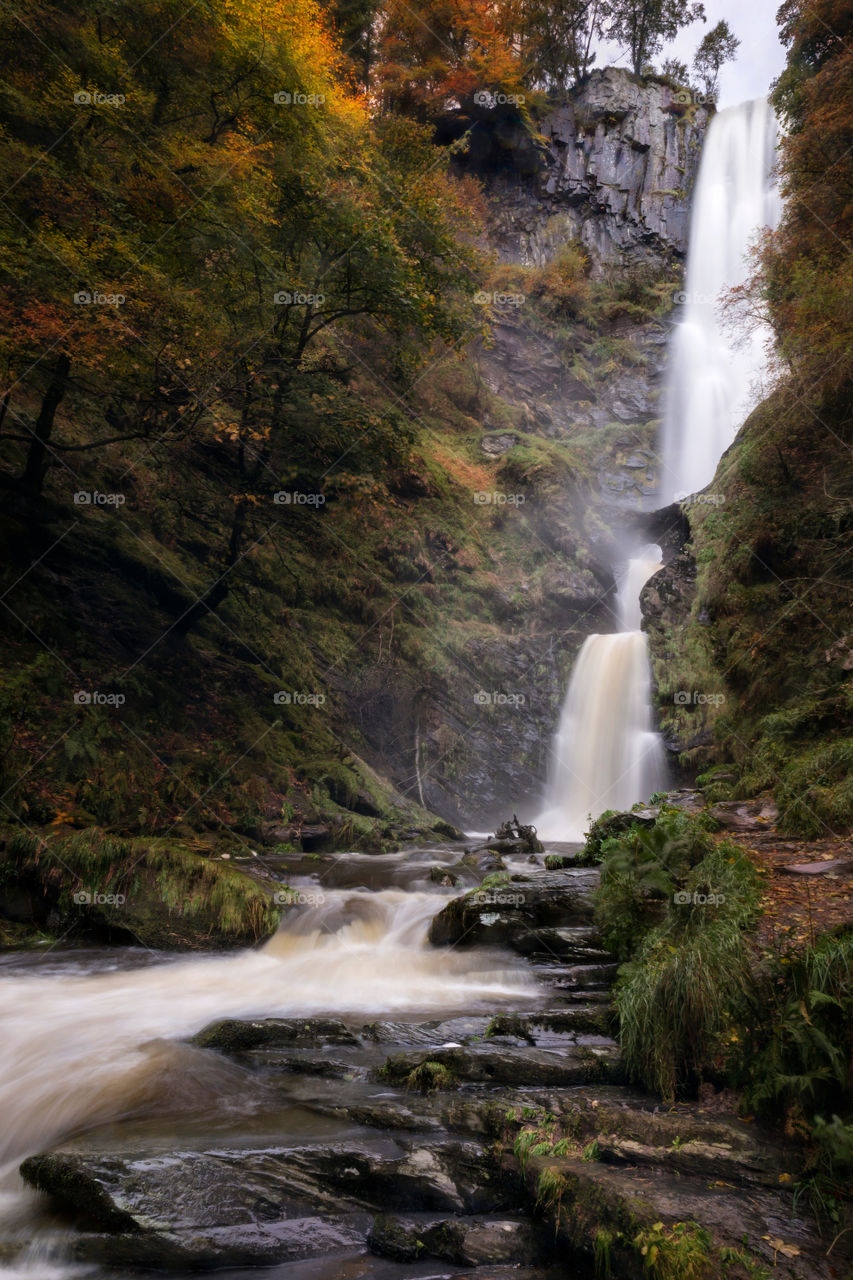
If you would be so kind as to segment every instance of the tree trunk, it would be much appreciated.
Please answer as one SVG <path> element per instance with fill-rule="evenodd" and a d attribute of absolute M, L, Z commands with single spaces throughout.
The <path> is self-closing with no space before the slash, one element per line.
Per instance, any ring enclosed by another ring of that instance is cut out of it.
<path fill-rule="evenodd" d="M 229 579 L 230 572 L 239 560 L 247 516 L 248 503 L 237 497 L 235 506 L 226 561 L 220 577 L 178 621 L 173 628 L 173 633 L 178 636 L 184 636 L 209 613 L 214 611 L 224 600 L 228 594 L 230 586 Z"/>
<path fill-rule="evenodd" d="M 64 395 L 70 370 L 70 359 L 66 354 L 60 354 L 51 381 L 43 398 L 27 457 L 25 468 L 21 480 L 22 487 L 35 498 L 41 494 L 48 466 L 47 455 L 56 411 Z"/>

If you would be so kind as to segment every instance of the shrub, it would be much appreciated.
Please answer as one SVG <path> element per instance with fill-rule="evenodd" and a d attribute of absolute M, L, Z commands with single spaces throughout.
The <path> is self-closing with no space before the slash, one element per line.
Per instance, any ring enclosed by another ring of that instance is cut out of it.
<path fill-rule="evenodd" d="M 615 991 L 624 1066 L 629 1078 L 670 1100 L 694 1088 L 724 1055 L 727 1034 L 746 1003 L 752 987 L 751 958 L 743 931 L 758 913 L 759 878 L 749 859 L 729 841 L 717 841 L 688 815 L 672 812 L 663 815 L 650 827 L 636 827 L 604 842 L 601 880 L 596 899 L 596 916 L 609 947 L 626 962 L 621 968 Z"/>

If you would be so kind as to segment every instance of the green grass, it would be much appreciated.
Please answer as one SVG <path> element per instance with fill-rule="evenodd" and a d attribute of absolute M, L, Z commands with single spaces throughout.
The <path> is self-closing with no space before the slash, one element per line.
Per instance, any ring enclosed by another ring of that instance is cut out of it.
<path fill-rule="evenodd" d="M 735 844 L 714 840 L 693 817 L 665 810 L 651 827 L 635 826 L 602 842 L 602 873 L 596 896 L 596 918 L 609 948 L 623 960 L 614 993 L 624 1067 L 630 1079 L 670 1100 L 695 1090 L 723 1051 L 731 1028 L 740 1016 L 753 985 L 750 953 L 745 933 L 758 913 L 759 879 L 750 861 Z"/>
<path fill-rule="evenodd" d="M 23 833 L 11 834 L 0 868 L 0 886 L 17 885 L 28 886 L 36 904 L 56 913 L 64 928 L 76 923 L 80 928 L 126 932 L 142 943 L 150 946 L 246 944 L 262 939 L 276 930 L 281 914 L 268 891 L 235 866 L 221 860 L 202 856 L 176 840 L 118 840 L 99 829 L 91 829 L 45 840 Z M 110 896 L 124 901 L 101 905 L 75 901 L 81 893 Z"/>
<path fill-rule="evenodd" d="M 410 1072 L 405 1080 L 405 1087 L 407 1091 L 415 1091 L 424 1094 L 455 1089 L 457 1081 L 454 1073 L 445 1065 L 436 1061 L 428 1060 L 421 1063 Z"/>
<path fill-rule="evenodd" d="M 709 1232 L 694 1222 L 666 1225 L 659 1222 L 638 1232 L 633 1241 L 633 1248 L 642 1265 L 644 1274 L 652 1280 L 702 1280 L 710 1274 L 709 1269 L 712 1262 L 712 1242 Z"/>

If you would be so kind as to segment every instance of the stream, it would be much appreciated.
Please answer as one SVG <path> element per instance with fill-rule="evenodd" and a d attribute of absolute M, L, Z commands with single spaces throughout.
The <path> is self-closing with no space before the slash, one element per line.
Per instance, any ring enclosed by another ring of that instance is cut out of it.
<path fill-rule="evenodd" d="M 448 1137 L 429 1097 L 377 1082 L 375 1072 L 392 1053 L 480 1043 L 496 1013 L 535 1014 L 593 1008 L 607 996 L 601 973 L 588 964 L 568 965 L 545 944 L 527 958 L 499 947 L 433 947 L 426 941 L 430 922 L 445 903 L 481 878 L 462 862 L 466 845 L 408 849 L 389 855 L 340 854 L 288 860 L 274 870 L 290 883 L 300 904 L 287 911 L 281 931 L 255 951 L 176 958 L 136 948 L 12 953 L 0 961 L 0 1011 L 4 1032 L 0 1053 L 3 1182 L 0 1245 L 3 1276 L 48 1279 L 86 1273 L 124 1274 L 124 1268 L 91 1261 L 91 1223 L 56 1214 L 45 1197 L 22 1187 L 17 1168 L 25 1156 L 59 1146 L 90 1152 L 123 1152 L 148 1161 L 199 1152 L 286 1149 L 307 1158 L 334 1148 L 365 1156 L 381 1165 Z M 290 1277 L 451 1275 L 453 1268 L 401 1265 L 367 1256 L 364 1241 L 370 1218 L 348 1206 L 301 1231 L 283 1273 Z M 187 1043 L 194 1034 L 219 1019 L 324 1019 L 309 1035 L 286 1045 L 234 1055 Z M 601 1048 L 612 1043 L 598 1034 L 544 1030 L 536 1046 L 558 1066 L 579 1042 Z M 542 854 L 507 860 L 507 870 L 521 875 L 542 873 Z M 517 1063 L 503 1081 L 502 1094 L 519 1086 L 537 1093 Z M 489 1086 L 466 1085 L 475 1112 Z M 444 880 L 459 874 L 457 887 L 430 881 L 433 867 Z M 563 872 L 588 886 L 594 872 Z M 371 1203 L 370 1187 L 353 1197 Z M 376 1110 L 387 1108 L 387 1125 Z"/>

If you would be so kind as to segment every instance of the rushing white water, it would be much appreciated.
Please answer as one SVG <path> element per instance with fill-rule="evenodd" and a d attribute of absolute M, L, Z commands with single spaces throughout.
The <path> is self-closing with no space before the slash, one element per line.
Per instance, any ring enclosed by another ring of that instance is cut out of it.
<path fill-rule="evenodd" d="M 581 840 L 590 820 L 608 809 L 625 809 L 664 786 L 666 773 L 662 745 L 652 726 L 649 669 L 646 638 L 640 628 L 639 594 L 646 581 L 660 567 L 659 548 L 652 547 L 630 561 L 617 591 L 617 614 L 622 630 L 615 634 L 589 636 L 583 644 L 574 667 L 554 743 L 545 810 L 535 822 L 543 838 L 567 841 Z"/>
<path fill-rule="evenodd" d="M 536 981 L 517 962 L 481 952 L 431 948 L 426 939 L 429 922 L 442 903 L 441 895 L 392 889 L 379 892 L 327 890 L 323 905 L 297 915 L 261 949 L 230 956 L 199 957 L 127 971 L 67 977 L 53 973 L 4 976 L 0 984 L 0 1116 L 0 1171 L 9 1174 L 26 1153 L 46 1148 L 59 1137 L 87 1124 L 160 1108 L 166 1099 L 181 1106 L 181 1088 L 202 1099 L 222 1086 L 221 1074 L 232 1069 L 184 1045 L 167 1042 L 170 1037 L 182 1040 L 217 1018 L 322 1014 L 363 1017 L 447 1014 L 536 998 Z"/>
<path fill-rule="evenodd" d="M 765 365 L 769 332 L 762 327 L 738 343 L 726 329 L 718 306 L 724 293 L 748 278 L 748 250 L 759 229 L 777 225 L 781 202 L 772 176 L 778 131 L 772 108 L 764 98 L 721 111 L 713 118 L 703 148 L 692 211 L 685 288 L 685 310 L 672 338 L 661 444 L 661 505 L 699 491 L 712 480 L 717 464 L 757 400 L 758 384 Z"/>

